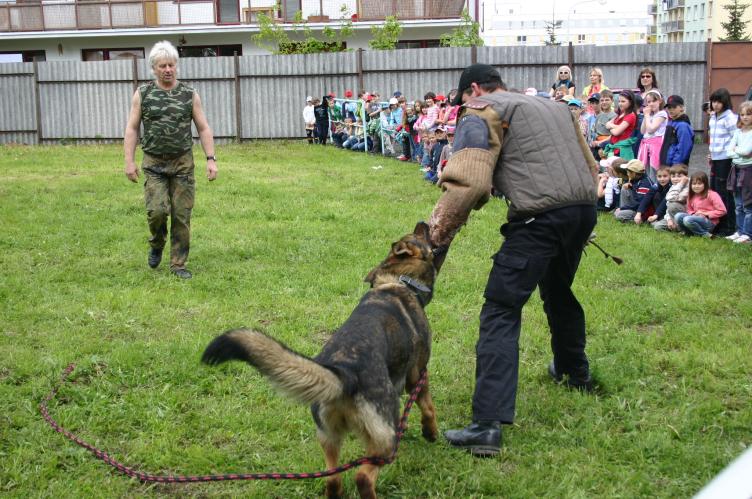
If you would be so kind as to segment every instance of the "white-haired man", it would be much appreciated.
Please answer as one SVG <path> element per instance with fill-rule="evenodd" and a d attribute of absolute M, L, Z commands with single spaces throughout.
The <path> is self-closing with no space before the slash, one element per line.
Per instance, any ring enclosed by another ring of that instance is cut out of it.
<path fill-rule="evenodd" d="M 193 277 L 186 267 L 190 244 L 190 221 L 195 189 L 192 133 L 191 122 L 195 123 L 207 161 L 207 177 L 211 182 L 217 177 L 217 169 L 212 132 L 205 117 L 198 93 L 192 88 L 176 79 L 179 55 L 174 46 L 166 41 L 156 43 L 149 54 L 149 61 L 155 78 L 153 82 L 140 86 L 133 96 L 124 138 L 125 164 L 125 176 L 134 183 L 138 181 L 139 170 L 135 162 L 135 152 L 140 124 L 145 125 L 141 144 L 144 155 L 142 166 L 145 178 L 144 189 L 148 223 L 151 234 L 147 265 L 155 269 L 161 261 L 167 234 L 167 218 L 171 217 L 170 236 L 170 271 L 181 278 L 187 279 Z"/>

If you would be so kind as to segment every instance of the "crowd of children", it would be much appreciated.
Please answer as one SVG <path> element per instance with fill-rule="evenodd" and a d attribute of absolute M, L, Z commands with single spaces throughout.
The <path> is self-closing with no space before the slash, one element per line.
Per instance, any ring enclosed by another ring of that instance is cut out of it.
<path fill-rule="evenodd" d="M 645 94 L 641 114 L 629 91 L 620 91 L 617 117 L 605 125 L 612 133 L 606 144 L 597 140 L 591 144 L 602 161 L 598 185 L 599 209 L 613 211 L 617 220 L 639 224 L 650 223 L 655 229 L 673 231 L 710 238 L 717 235 L 739 244 L 752 244 L 752 176 L 747 173 L 748 166 L 752 164 L 752 102 L 743 102 L 738 116 L 733 113 L 730 95 L 726 89 L 719 89 L 711 94 L 707 109 L 710 116 L 709 175 L 704 172 L 696 172 L 689 176 L 688 167 L 693 141 L 692 127 L 684 112 L 684 101 L 680 96 L 672 95 L 665 101 L 658 90 L 652 89 Z M 640 134 L 635 133 L 639 123 Z M 637 146 L 636 158 L 632 155 Z"/>
<path fill-rule="evenodd" d="M 423 100 L 416 100 L 410 103 L 398 90 L 386 101 L 382 101 L 377 93 L 360 92 L 355 101 L 351 90 L 346 90 L 344 99 L 337 99 L 333 92 L 319 99 L 308 96 L 303 113 L 307 138 L 310 144 L 326 145 L 330 138 L 335 147 L 357 151 L 365 151 L 392 156 L 401 161 L 418 163 L 425 179 L 434 183 L 438 181 L 441 170 L 451 154 L 454 133 L 459 106 L 449 105 L 457 91 L 452 89 L 446 96 L 429 92 L 424 95 Z"/>
<path fill-rule="evenodd" d="M 722 236 L 738 244 L 752 244 L 752 176 L 747 171 L 752 162 L 752 102 L 744 101 L 738 116 L 733 112 L 729 91 L 717 89 L 703 108 L 710 116 L 709 175 L 700 171 L 689 175 L 688 166 L 694 143 L 694 131 L 686 112 L 684 99 L 678 95 L 664 96 L 659 88 L 655 72 L 648 67 L 640 71 L 636 89 L 609 90 L 599 67 L 590 71 L 590 83 L 578 98 L 569 66 L 561 66 L 549 91 L 507 89 L 537 98 L 553 99 L 567 105 L 601 167 L 598 182 L 598 206 L 600 210 L 613 212 L 616 219 L 625 223 L 650 224 L 657 230 L 674 231 L 707 237 Z M 409 101 L 398 91 L 384 102 L 377 93 L 360 92 L 356 100 L 348 89 L 343 100 L 330 93 L 320 100 L 309 97 L 303 113 L 309 143 L 326 144 L 330 137 L 335 147 L 386 154 L 399 160 L 417 162 L 425 180 L 436 183 L 451 153 L 459 106 L 451 105 L 457 90 L 442 95 L 427 91 L 422 100 Z"/>

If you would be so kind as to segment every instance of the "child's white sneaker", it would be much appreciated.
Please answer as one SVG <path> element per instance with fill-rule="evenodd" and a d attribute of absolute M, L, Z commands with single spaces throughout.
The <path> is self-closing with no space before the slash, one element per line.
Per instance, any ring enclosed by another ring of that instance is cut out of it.
<path fill-rule="evenodd" d="M 732 242 L 736 243 L 743 244 L 748 244 L 752 243 L 752 239 L 750 236 L 746 235 L 741 235 L 741 236 L 737 238 Z"/>
<path fill-rule="evenodd" d="M 739 232 L 736 232 L 733 234 L 725 237 L 726 239 L 731 241 L 735 241 L 743 235 Z"/>

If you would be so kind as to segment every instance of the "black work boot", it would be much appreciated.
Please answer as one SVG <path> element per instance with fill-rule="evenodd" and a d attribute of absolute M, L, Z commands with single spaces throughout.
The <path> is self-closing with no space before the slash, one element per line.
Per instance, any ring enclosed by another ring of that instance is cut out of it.
<path fill-rule="evenodd" d="M 175 269 L 171 269 L 171 272 L 178 277 L 184 279 L 188 279 L 192 278 L 192 273 L 188 270 L 184 268 L 173 268 Z"/>
<path fill-rule="evenodd" d="M 498 455 L 500 451 L 501 441 L 501 430 L 499 422 L 491 421 L 486 422 L 474 422 L 462 429 L 458 430 L 447 430 L 444 435 L 450 445 L 467 450 L 475 457 L 490 457 Z"/>
<path fill-rule="evenodd" d="M 586 392 L 592 392 L 594 388 L 594 383 L 591 375 L 588 372 L 585 377 L 579 376 L 568 375 L 565 383 L 568 387 Z M 556 370 L 555 364 L 552 360 L 548 367 L 548 373 L 555 382 L 560 383 L 564 382 L 564 375 Z"/>
<path fill-rule="evenodd" d="M 163 248 L 155 249 L 157 248 L 150 248 L 148 255 L 148 264 L 150 268 L 154 269 L 158 267 L 160 263 L 162 258 Z"/>

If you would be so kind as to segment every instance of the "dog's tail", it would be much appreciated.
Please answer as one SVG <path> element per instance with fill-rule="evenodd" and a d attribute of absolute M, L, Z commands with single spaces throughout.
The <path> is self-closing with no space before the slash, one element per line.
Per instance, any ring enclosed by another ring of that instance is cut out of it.
<path fill-rule="evenodd" d="M 322 366 L 311 359 L 293 351 L 281 343 L 259 332 L 246 329 L 237 329 L 226 332 L 214 339 L 207 347 L 202 356 L 202 362 L 211 365 L 216 365 L 229 360 L 243 360 L 255 367 L 265 376 L 283 393 L 304 404 L 332 401 L 342 396 L 344 392 L 344 385 L 340 377 L 331 370 Z"/>

